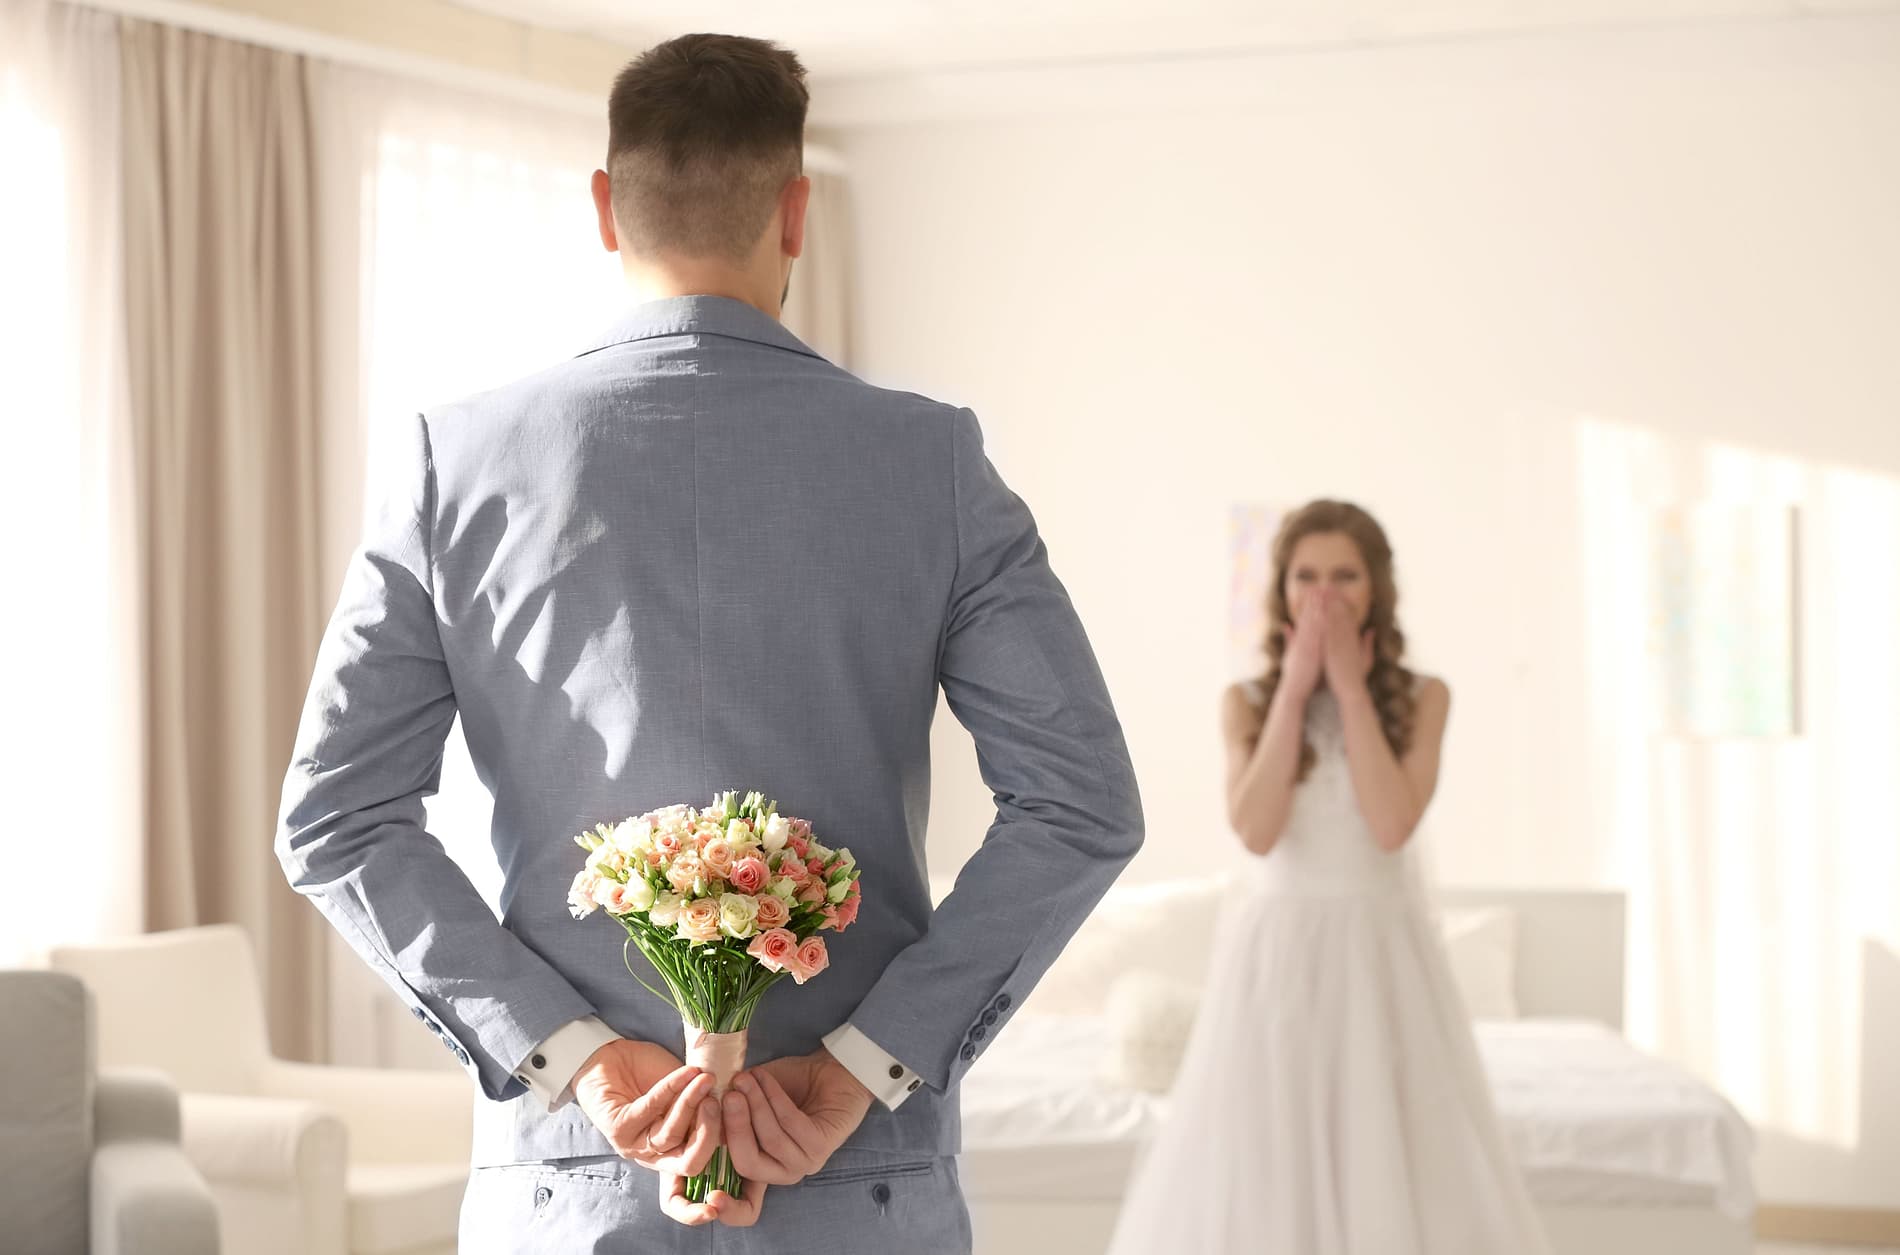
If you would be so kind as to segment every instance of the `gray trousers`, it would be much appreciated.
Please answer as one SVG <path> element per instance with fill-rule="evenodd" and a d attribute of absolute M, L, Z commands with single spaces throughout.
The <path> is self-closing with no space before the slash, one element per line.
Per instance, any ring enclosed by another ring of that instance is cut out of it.
<path fill-rule="evenodd" d="M 550 1160 L 474 1169 L 461 1209 L 459 1255 L 792 1255 L 973 1255 L 971 1223 L 953 1158 L 921 1158 L 847 1150 L 838 1152 L 824 1170 L 793 1187 L 769 1187 L 759 1222 L 751 1228 L 681 1225 L 660 1211 L 657 1175 L 639 1165 L 611 1156 Z"/>

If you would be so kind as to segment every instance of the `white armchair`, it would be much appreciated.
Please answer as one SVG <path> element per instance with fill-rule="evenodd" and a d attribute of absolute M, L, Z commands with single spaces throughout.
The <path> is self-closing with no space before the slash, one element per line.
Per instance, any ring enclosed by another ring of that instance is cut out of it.
<path fill-rule="evenodd" d="M 238 927 L 222 924 L 53 951 L 51 965 L 80 977 L 97 996 L 101 1061 L 161 1068 L 182 1090 L 183 1145 L 215 1196 L 226 1248 L 235 1255 L 454 1255 L 457 1217 L 469 1170 L 473 1088 L 463 1073 L 316 1066 L 270 1056 L 256 968 L 248 938 Z"/>

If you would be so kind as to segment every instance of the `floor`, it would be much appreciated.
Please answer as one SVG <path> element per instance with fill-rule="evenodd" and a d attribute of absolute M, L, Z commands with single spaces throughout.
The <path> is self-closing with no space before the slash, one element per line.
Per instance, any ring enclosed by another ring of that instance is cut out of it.
<path fill-rule="evenodd" d="M 1757 1255 L 1900 1255 L 1900 1251 L 1889 1248 L 1816 1246 L 1810 1245 L 1790 1245 L 1763 1243 L 1756 1246 Z"/>

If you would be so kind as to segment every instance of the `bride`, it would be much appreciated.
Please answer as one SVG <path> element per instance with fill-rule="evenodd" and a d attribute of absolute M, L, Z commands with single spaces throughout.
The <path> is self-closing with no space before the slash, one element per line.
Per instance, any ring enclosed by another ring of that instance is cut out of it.
<path fill-rule="evenodd" d="M 1351 504 L 1321 500 L 1292 513 L 1275 539 L 1267 674 L 1227 690 L 1222 707 L 1230 823 L 1253 858 L 1230 911 L 1164 1126 L 1131 1182 L 1110 1255 L 1176 1252 L 1245 1255 L 1540 1255 L 1550 1249 L 1500 1132 L 1473 1039 L 1406 848 L 1435 789 L 1450 698 L 1445 683 L 1406 670 L 1390 546 L 1375 519 Z"/>

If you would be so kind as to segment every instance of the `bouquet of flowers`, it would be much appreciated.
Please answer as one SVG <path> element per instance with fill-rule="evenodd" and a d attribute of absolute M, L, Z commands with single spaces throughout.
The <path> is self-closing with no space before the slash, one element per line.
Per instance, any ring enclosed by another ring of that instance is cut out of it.
<path fill-rule="evenodd" d="M 626 930 L 623 957 L 634 979 L 676 1008 L 685 1026 L 687 1062 L 712 1074 L 720 1096 L 744 1065 L 747 1029 L 761 996 L 788 975 L 801 985 L 827 968 L 829 959 L 822 931 L 842 931 L 858 918 L 860 873 L 849 849 L 829 849 L 813 837 L 809 822 L 781 815 L 759 792 L 725 792 L 702 811 L 678 804 L 579 834 L 574 840 L 590 853 L 569 892 L 570 911 L 577 920 L 600 908 Z M 697 1204 L 719 1189 L 739 1198 L 742 1184 L 723 1146 L 704 1172 L 685 1182 L 684 1196 Z M 664 994 L 634 971 L 627 947 L 639 947 L 669 990 Z"/>

